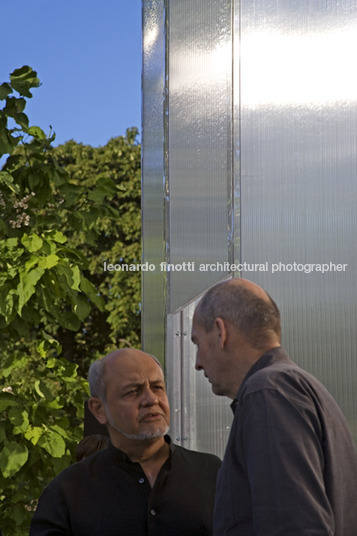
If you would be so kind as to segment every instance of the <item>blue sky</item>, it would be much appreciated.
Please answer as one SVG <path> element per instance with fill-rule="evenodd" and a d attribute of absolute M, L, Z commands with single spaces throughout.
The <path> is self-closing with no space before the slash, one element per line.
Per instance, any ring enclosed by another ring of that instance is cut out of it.
<path fill-rule="evenodd" d="M 141 130 L 141 0 L 30 0 L 1 1 L 0 59 L 0 84 L 7 80 L 13 69 L 29 64 L 38 73 L 42 86 L 33 91 L 33 98 L 29 100 L 25 111 L 29 117 L 31 125 L 38 125 L 48 134 L 50 124 L 56 133 L 55 146 L 70 139 L 94 146 L 104 145 L 112 137 L 124 134 L 127 128 L 135 126 Z"/>

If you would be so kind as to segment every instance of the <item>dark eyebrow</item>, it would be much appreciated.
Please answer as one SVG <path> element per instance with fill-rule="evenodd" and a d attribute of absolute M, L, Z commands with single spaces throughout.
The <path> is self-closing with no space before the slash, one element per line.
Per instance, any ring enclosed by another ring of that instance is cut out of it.
<path fill-rule="evenodd" d="M 150 382 L 150 386 L 155 385 L 153 386 L 158 385 L 164 385 L 165 387 L 165 383 L 164 379 L 156 379 L 158 380 L 154 380 Z"/>
<path fill-rule="evenodd" d="M 125 389 L 129 389 L 135 387 L 139 387 L 144 385 L 144 383 L 140 382 L 133 382 L 131 383 L 125 384 L 123 387 L 124 391 Z"/>
<path fill-rule="evenodd" d="M 133 388 L 140 388 L 144 386 L 146 382 L 132 382 L 122 386 L 122 390 L 125 391 L 129 390 Z M 165 383 L 164 379 L 157 379 L 150 382 L 150 386 L 155 385 L 164 385 L 165 387 Z"/>

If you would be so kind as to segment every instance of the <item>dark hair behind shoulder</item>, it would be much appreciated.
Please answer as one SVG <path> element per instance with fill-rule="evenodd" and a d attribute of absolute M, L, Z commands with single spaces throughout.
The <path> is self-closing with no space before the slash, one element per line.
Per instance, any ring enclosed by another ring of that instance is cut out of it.
<path fill-rule="evenodd" d="M 85 458 L 90 456 L 96 452 L 105 448 L 106 448 L 109 442 L 109 438 L 106 436 L 98 434 L 92 434 L 84 437 L 78 444 L 76 450 L 76 460 L 77 462 Z"/>

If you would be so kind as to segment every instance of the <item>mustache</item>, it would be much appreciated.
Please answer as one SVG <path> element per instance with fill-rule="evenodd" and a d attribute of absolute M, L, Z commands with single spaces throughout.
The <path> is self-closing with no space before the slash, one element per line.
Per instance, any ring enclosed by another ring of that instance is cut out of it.
<path fill-rule="evenodd" d="M 151 417 L 160 416 L 164 418 L 166 418 L 165 414 L 163 412 L 159 411 L 149 411 L 140 417 L 140 421 L 144 420 L 148 417 Z"/>

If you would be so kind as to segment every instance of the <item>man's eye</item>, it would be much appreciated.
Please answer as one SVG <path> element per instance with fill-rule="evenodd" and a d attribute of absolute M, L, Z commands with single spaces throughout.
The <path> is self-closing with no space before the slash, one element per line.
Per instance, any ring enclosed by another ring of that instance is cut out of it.
<path fill-rule="evenodd" d="M 138 389 L 137 388 L 133 388 L 131 389 L 124 394 L 124 396 L 136 395 L 138 391 Z"/>

